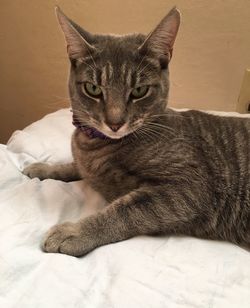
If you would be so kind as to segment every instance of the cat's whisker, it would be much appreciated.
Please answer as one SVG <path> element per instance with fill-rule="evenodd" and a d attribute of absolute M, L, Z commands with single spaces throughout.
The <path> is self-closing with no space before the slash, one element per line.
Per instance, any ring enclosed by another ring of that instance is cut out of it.
<path fill-rule="evenodd" d="M 150 137 L 148 138 L 152 141 L 154 141 L 156 134 L 155 136 L 155 131 L 149 130 L 150 129 L 145 129 L 145 127 L 143 127 L 137 131 L 139 132 L 137 133 L 140 133 L 145 136 L 148 137 Z"/>
<path fill-rule="evenodd" d="M 165 124 L 160 123 L 153 121 L 154 122 L 150 121 L 147 120 L 143 123 L 153 125 L 165 128 L 169 128 L 169 126 Z"/>
<path fill-rule="evenodd" d="M 170 127 L 166 125 L 158 123 L 152 122 L 144 122 L 147 124 L 152 126 L 157 127 L 163 128 L 170 129 Z M 174 129 L 172 128 L 171 128 L 172 130 Z"/>
<path fill-rule="evenodd" d="M 89 112 L 87 110 L 83 109 L 77 109 L 73 107 L 70 109 L 74 112 L 82 112 L 80 113 L 88 114 L 89 116 Z"/>
<path fill-rule="evenodd" d="M 139 139 L 140 135 L 139 132 L 140 126 L 138 127 L 134 127 L 132 131 L 132 133 L 136 138 L 137 140 L 141 140 Z"/>
<path fill-rule="evenodd" d="M 150 139 L 150 142 L 154 142 L 156 137 L 158 137 L 153 133 L 155 132 L 147 131 L 146 132 L 144 131 L 143 133 L 146 137 Z"/>
<path fill-rule="evenodd" d="M 165 131 L 175 133 L 175 130 L 167 126 L 156 123 L 152 123 L 148 122 L 144 124 L 149 125 L 147 126 L 151 127 L 151 129 L 155 128 L 156 129 L 164 129 Z"/>
<path fill-rule="evenodd" d="M 160 130 L 155 130 L 154 127 L 148 126 L 150 127 L 145 127 L 144 125 L 144 129 L 151 132 L 152 133 L 154 133 L 156 135 L 161 136 L 165 138 L 169 137 L 170 136 L 163 134 L 165 133 L 158 131 Z M 167 129 L 165 127 L 165 132 L 170 133 L 170 135 L 174 135 L 175 137 L 175 132 Z"/>
<path fill-rule="evenodd" d="M 151 130 L 147 130 L 143 132 L 150 134 L 148 135 L 150 135 L 154 137 L 152 140 L 153 141 L 155 141 L 155 138 L 159 136 L 165 138 L 167 137 L 163 134 L 161 134 Z"/>

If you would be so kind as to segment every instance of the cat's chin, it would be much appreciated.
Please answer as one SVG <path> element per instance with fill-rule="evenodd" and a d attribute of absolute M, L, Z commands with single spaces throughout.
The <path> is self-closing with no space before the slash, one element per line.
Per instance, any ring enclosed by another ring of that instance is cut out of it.
<path fill-rule="evenodd" d="M 115 133 L 110 132 L 104 129 L 105 130 L 99 130 L 100 132 L 108 138 L 113 139 L 117 139 L 115 140 L 121 139 L 125 137 L 127 137 L 131 135 L 135 132 L 141 127 L 139 126 L 132 128 L 128 129 L 127 127 L 127 129 L 120 132 L 119 131 Z"/>
<path fill-rule="evenodd" d="M 130 130 L 127 124 L 126 124 L 119 130 L 116 132 L 114 132 L 110 129 L 104 124 L 101 128 L 98 129 L 100 132 L 106 136 L 111 139 L 121 139 L 131 134 L 134 131 L 131 131 L 131 128 Z"/>
<path fill-rule="evenodd" d="M 131 133 L 119 134 L 115 134 L 117 133 L 112 134 L 104 132 L 101 133 L 103 134 L 107 137 L 111 139 L 117 139 L 115 140 L 121 139 L 129 135 Z"/>

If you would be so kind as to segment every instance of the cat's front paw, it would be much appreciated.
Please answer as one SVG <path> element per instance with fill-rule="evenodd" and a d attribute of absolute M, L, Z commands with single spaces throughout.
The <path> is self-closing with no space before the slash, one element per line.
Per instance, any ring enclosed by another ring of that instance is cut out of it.
<path fill-rule="evenodd" d="M 42 249 L 46 252 L 53 253 L 61 253 L 77 257 L 82 256 L 95 248 L 93 241 L 84 235 L 82 231 L 80 223 L 75 223 L 68 222 L 52 227 L 48 232 L 45 237 L 45 239 L 42 245 Z"/>
<path fill-rule="evenodd" d="M 25 168 L 22 172 L 25 175 L 31 178 L 36 178 L 36 177 L 42 180 L 48 178 L 48 175 L 49 165 L 45 163 L 34 163 Z"/>

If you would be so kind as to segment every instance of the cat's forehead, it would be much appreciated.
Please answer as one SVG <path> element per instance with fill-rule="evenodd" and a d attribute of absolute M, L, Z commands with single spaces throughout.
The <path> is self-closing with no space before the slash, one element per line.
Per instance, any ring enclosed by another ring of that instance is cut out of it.
<path fill-rule="evenodd" d="M 124 51 L 135 50 L 143 43 L 145 39 L 145 35 L 141 34 L 133 34 L 123 35 L 113 34 L 109 34 L 107 35 L 95 35 L 94 42 L 94 44 L 97 48 L 98 49 L 102 51 L 109 50 L 115 50 L 115 49 Z"/>
<path fill-rule="evenodd" d="M 145 36 L 141 34 L 133 34 L 131 35 L 100 35 L 96 37 L 96 42 L 94 45 L 97 51 L 94 56 L 99 63 L 103 66 L 107 61 L 115 66 L 121 66 L 122 63 L 127 62 L 136 62 L 140 57 L 138 49 L 143 42 L 145 38 Z"/>
<path fill-rule="evenodd" d="M 144 82 L 144 80 L 158 73 L 159 63 L 148 62 L 147 57 L 140 54 L 138 49 L 145 40 L 145 36 L 141 34 L 131 34 L 133 35 L 117 36 L 110 35 L 104 36 L 96 36 L 96 41 L 94 45 L 97 51 L 93 54 L 87 54 L 78 70 L 78 76 L 81 80 L 82 76 L 88 77 L 88 80 L 101 85 L 121 84 L 131 86 Z"/>

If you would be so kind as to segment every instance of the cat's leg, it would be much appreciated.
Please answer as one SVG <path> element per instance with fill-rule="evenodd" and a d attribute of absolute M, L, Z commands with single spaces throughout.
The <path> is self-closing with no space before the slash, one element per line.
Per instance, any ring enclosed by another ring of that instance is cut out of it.
<path fill-rule="evenodd" d="M 81 178 L 78 172 L 74 163 L 49 165 L 45 163 L 35 163 L 30 165 L 23 170 L 23 173 L 31 178 L 33 178 L 37 177 L 42 180 L 50 178 L 50 179 L 61 180 L 67 182 L 74 181 L 82 179 Z"/>
<path fill-rule="evenodd" d="M 182 232 L 185 228 L 189 228 L 189 223 L 195 216 L 197 211 L 193 211 L 182 193 L 178 194 L 173 190 L 173 194 L 162 189 L 152 188 L 140 188 L 118 199 L 100 212 L 75 223 L 68 222 L 52 227 L 47 234 L 43 246 L 43 250 L 47 252 L 60 253 L 76 256 L 81 256 L 100 246 L 124 240 L 139 235 L 146 235 L 162 233 L 168 234 Z"/>

